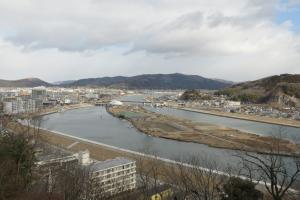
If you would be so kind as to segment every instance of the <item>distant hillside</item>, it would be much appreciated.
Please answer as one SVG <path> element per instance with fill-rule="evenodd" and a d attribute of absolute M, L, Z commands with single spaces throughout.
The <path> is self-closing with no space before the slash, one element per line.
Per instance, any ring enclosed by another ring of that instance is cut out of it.
<path fill-rule="evenodd" d="M 25 78 L 27 79 L 13 80 L 1 80 L 0 78 L 0 87 L 29 87 L 46 86 L 50 86 L 52 85 L 48 83 L 37 78 Z"/>
<path fill-rule="evenodd" d="M 215 89 L 219 89 L 227 87 L 233 85 L 229 83 L 222 81 L 210 79 L 195 75 L 187 75 L 181 74 L 175 73 L 177 74 L 151 74 L 141 75 L 130 77 L 119 76 L 115 77 L 94 78 L 84 79 L 79 80 L 74 82 L 70 84 L 65 84 L 62 86 L 75 87 L 80 86 L 84 86 L 97 87 L 102 86 L 114 88 L 133 89 Z"/>
<path fill-rule="evenodd" d="M 283 106 L 284 105 L 288 105 L 295 106 L 299 107 L 300 103 L 300 74 L 284 74 L 280 75 L 277 75 L 253 81 L 241 83 L 234 85 L 233 86 L 219 91 L 217 94 L 224 94 L 230 96 L 234 100 L 240 100 L 244 102 L 255 103 L 271 103 Z"/>
<path fill-rule="evenodd" d="M 77 80 L 68 80 L 64 81 L 58 81 L 51 83 L 54 85 L 62 85 L 71 84 L 75 82 Z"/>

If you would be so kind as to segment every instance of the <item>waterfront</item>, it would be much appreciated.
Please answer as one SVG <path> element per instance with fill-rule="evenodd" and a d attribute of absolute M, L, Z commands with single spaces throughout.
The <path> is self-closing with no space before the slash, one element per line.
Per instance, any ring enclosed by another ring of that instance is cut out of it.
<path fill-rule="evenodd" d="M 62 132 L 74 136 L 99 142 L 118 147 L 135 151 L 142 151 L 146 149 L 162 157 L 173 159 L 190 154 L 200 154 L 198 153 L 209 155 L 221 161 L 224 156 L 229 157 L 234 153 L 233 151 L 213 148 L 201 144 L 182 142 L 148 136 L 134 129 L 129 122 L 115 118 L 106 112 L 105 107 L 92 107 L 90 108 L 86 108 L 67 111 L 63 113 L 57 113 L 49 115 L 43 117 L 42 127 L 51 130 Z"/>
<path fill-rule="evenodd" d="M 202 113 L 165 107 L 161 107 L 155 108 L 148 106 L 147 109 L 151 111 L 161 113 L 159 114 L 164 114 L 178 117 L 200 122 L 209 123 L 226 127 L 236 129 L 247 132 L 261 135 L 266 136 L 274 136 L 278 137 L 279 136 L 300 143 L 300 128 L 273 124 L 268 123 L 251 121 L 243 119 L 239 119 Z M 125 96 L 119 99 L 121 100 L 142 101 L 145 99 L 145 95 L 132 95 L 128 96 Z M 151 94 L 156 97 L 161 95 L 158 94 Z M 279 134 L 280 131 L 280 136 Z"/>
<path fill-rule="evenodd" d="M 250 120 L 237 119 L 225 117 L 213 115 L 194 112 L 190 111 L 182 110 L 171 108 L 164 107 L 160 108 L 156 108 L 148 107 L 149 110 L 163 114 L 174 116 L 187 119 L 194 121 L 209 123 L 240 130 L 241 131 L 252 133 L 264 136 L 271 136 L 280 137 L 294 141 L 300 144 L 300 128 L 271 124 L 260 122 L 248 121 Z"/>
<path fill-rule="evenodd" d="M 118 147 L 135 151 L 142 151 L 149 148 L 161 157 L 172 159 L 192 154 L 197 155 L 201 154 L 213 158 L 221 164 L 225 163 L 237 163 L 236 158 L 232 156 L 236 153 L 235 151 L 213 148 L 200 144 L 186 142 L 182 142 L 160 138 L 152 137 L 141 133 L 131 126 L 129 122 L 112 117 L 111 115 L 107 113 L 104 107 L 91 107 L 89 108 L 85 108 L 67 111 L 63 113 L 57 113 L 49 115 L 43 117 L 42 127 L 47 129 L 62 132 L 74 136 Z M 186 111 L 177 112 L 187 115 L 185 117 L 195 118 L 193 120 L 202 120 L 198 118 L 197 119 L 198 113 L 193 113 Z M 248 126 L 245 120 L 244 125 L 246 129 L 250 129 L 255 122 L 249 122 L 251 126 Z M 273 125 L 263 124 L 270 129 L 274 129 Z M 159 109 L 158 112 L 166 112 L 167 109 Z M 222 117 L 222 121 L 217 121 L 224 124 L 224 119 Z M 171 113 L 176 111 L 168 109 Z M 205 116 L 208 121 L 210 116 Z M 228 118 L 228 120 L 235 120 L 233 119 Z M 254 131 L 256 130 L 252 129 L 250 130 Z"/>

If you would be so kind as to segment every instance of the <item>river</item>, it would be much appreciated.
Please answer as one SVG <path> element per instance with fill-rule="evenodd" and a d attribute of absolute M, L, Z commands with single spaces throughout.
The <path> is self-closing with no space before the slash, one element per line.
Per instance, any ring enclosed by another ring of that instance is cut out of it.
<path fill-rule="evenodd" d="M 267 136 L 271 136 L 280 137 L 294 141 L 300 144 L 300 128 L 272 124 L 239 119 L 225 117 L 200 113 L 189 111 L 165 107 L 159 108 L 155 108 L 148 106 L 150 107 L 146 107 L 148 110 L 162 114 L 174 116 L 187 119 L 194 121 L 208 123 L 240 130 L 243 131 L 260 135 Z M 122 100 L 139 101 L 143 101 L 145 96 L 143 95 L 133 95 L 129 96 L 125 96 L 120 99 Z M 155 93 L 151 95 L 157 97 L 161 95 L 160 93 L 156 94 Z"/>
<path fill-rule="evenodd" d="M 160 138 L 152 137 L 142 133 L 133 128 L 129 122 L 115 118 L 106 112 L 105 107 L 88 107 L 90 108 L 85 108 L 67 111 L 63 113 L 56 113 L 44 116 L 41 126 L 49 130 L 53 130 L 65 133 L 71 135 L 103 143 L 114 146 L 136 151 L 150 150 L 150 152 L 165 158 L 174 159 L 188 155 L 194 155 L 201 154 L 211 156 L 219 162 L 222 162 L 224 157 L 232 159 L 236 158 L 231 158 L 234 152 L 230 150 L 212 148 L 202 144 L 182 142 Z"/>
<path fill-rule="evenodd" d="M 142 133 L 133 128 L 129 122 L 112 117 L 111 115 L 107 113 L 104 107 L 91 107 L 79 109 L 71 110 L 62 113 L 56 113 L 44 116 L 41 127 L 53 130 L 90 140 L 130 150 L 143 152 L 145 150 L 149 150 L 158 156 L 170 159 L 175 159 L 184 157 L 188 155 L 204 155 L 209 158 L 212 158 L 221 165 L 236 163 L 238 162 L 237 157 L 231 156 L 237 153 L 231 150 L 221 149 L 209 147 L 206 145 L 194 143 L 182 142 L 160 138 L 152 137 Z M 198 121 L 202 121 L 200 116 L 198 119 L 198 113 L 194 113 L 186 111 L 180 111 L 165 109 L 160 109 L 158 112 L 173 114 L 177 116 L 190 118 Z M 207 116 L 206 121 L 211 116 Z M 236 120 L 234 119 L 227 118 L 230 120 Z M 254 124 L 258 122 L 250 122 Z"/>

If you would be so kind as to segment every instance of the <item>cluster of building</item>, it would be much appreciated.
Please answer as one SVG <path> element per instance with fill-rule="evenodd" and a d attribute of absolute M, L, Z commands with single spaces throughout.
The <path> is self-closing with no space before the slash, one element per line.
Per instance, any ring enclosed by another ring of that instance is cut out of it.
<path fill-rule="evenodd" d="M 276 109 L 269 106 L 257 105 L 244 105 L 241 109 L 241 111 L 240 112 L 245 114 L 265 116 L 276 118 L 287 118 L 296 120 L 300 120 L 300 109 L 297 109 L 293 107 L 287 107 L 280 110 Z"/>
<path fill-rule="evenodd" d="M 75 89 L 69 88 L 60 88 L 56 87 L 48 88 L 41 86 L 40 87 L 28 88 L 0 88 L 0 112 L 7 114 L 12 114 L 33 113 L 37 112 L 45 108 L 50 108 L 63 105 L 76 104 L 89 102 L 96 101 L 100 99 L 109 100 L 114 96 L 122 95 L 126 93 L 121 90 L 101 88 L 94 89 L 88 88 L 79 88 Z"/>
<path fill-rule="evenodd" d="M 12 90 L 4 91 L 2 90 L 0 94 L 1 99 L 2 109 L 5 114 L 12 114 L 27 113 L 31 113 L 36 112 L 39 107 L 42 103 L 41 95 L 45 90 L 41 89 L 43 88 L 39 88 L 35 90 L 32 90 L 31 94 L 27 93 L 27 91 Z"/>
<path fill-rule="evenodd" d="M 41 109 L 42 109 L 43 105 L 43 103 L 46 103 L 48 99 L 47 98 L 46 88 L 44 87 L 35 87 L 37 88 L 25 89 L 1 89 L 0 92 L 0 98 L 2 110 L 5 114 L 13 114 L 28 113 L 32 113 L 36 112 Z"/>
<path fill-rule="evenodd" d="M 243 104 L 239 101 L 233 101 L 229 100 L 224 96 L 217 96 L 211 95 L 211 100 L 186 101 L 178 100 L 172 102 L 174 103 L 169 103 L 170 105 L 188 107 L 197 109 L 209 109 L 221 111 L 226 112 L 240 113 L 249 115 L 253 115 L 266 116 L 276 118 L 287 118 L 296 120 L 300 120 L 300 108 L 290 107 L 286 107 L 279 110 L 269 105 L 265 105 L 261 104 L 262 105 L 252 104 Z"/>
<path fill-rule="evenodd" d="M 239 112 L 242 106 L 241 102 L 239 101 L 235 101 L 227 100 L 224 98 L 214 98 L 210 100 L 186 101 L 182 101 L 182 100 L 177 101 L 178 103 L 178 105 L 183 106 L 197 108 L 208 108 L 217 109 L 228 112 Z"/>

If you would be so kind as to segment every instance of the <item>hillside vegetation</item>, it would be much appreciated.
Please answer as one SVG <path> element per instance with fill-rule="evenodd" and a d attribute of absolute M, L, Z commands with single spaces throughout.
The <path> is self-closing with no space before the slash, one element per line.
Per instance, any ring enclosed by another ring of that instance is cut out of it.
<path fill-rule="evenodd" d="M 286 105 L 299 107 L 300 101 L 300 74 L 281 74 L 283 75 L 278 75 L 265 78 L 254 81 L 237 84 L 225 89 L 219 91 L 215 94 L 223 95 L 227 95 L 233 100 L 238 100 L 247 103 L 270 103 L 275 104 L 280 106 L 284 106 Z"/>
<path fill-rule="evenodd" d="M 32 87 L 43 86 L 47 86 L 47 87 L 51 86 L 51 84 L 37 78 L 24 78 L 26 79 L 14 80 L 4 80 L 0 79 L 0 87 Z"/>
<path fill-rule="evenodd" d="M 212 98 L 212 97 L 206 94 L 201 93 L 200 91 L 194 90 L 188 90 L 186 91 L 182 94 L 180 98 L 181 100 L 190 101 L 207 100 L 211 100 Z"/>

